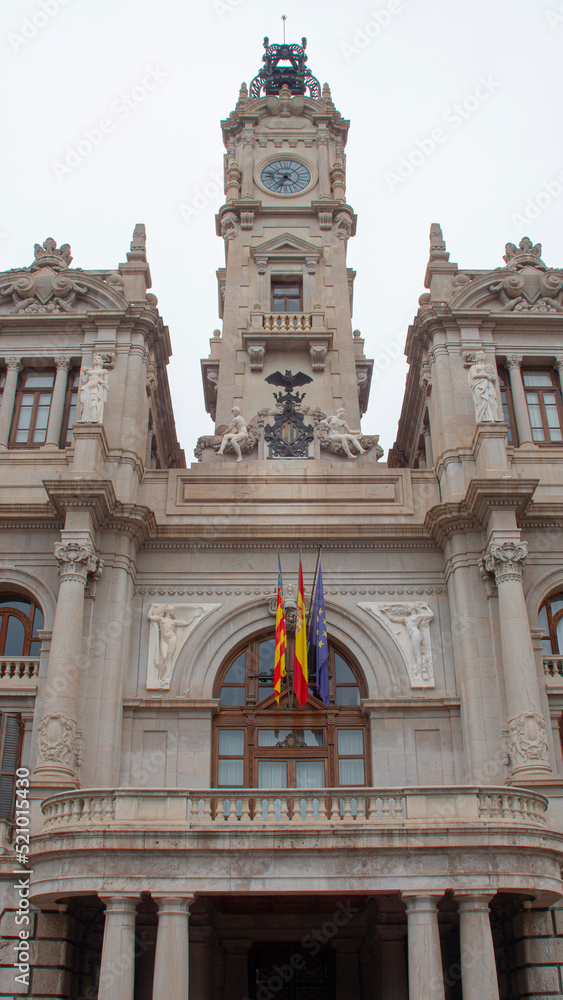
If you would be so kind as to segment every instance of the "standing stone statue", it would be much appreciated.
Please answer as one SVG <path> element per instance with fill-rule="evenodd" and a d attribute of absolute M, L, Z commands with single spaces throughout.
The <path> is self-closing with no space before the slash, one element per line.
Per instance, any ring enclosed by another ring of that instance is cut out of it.
<path fill-rule="evenodd" d="M 219 456 L 223 455 L 225 447 L 230 443 L 237 456 L 236 462 L 242 462 L 242 456 L 240 447 L 240 443 L 248 436 L 248 428 L 245 420 L 241 415 L 239 407 L 233 405 L 232 410 L 233 418 L 231 423 L 223 435 L 221 444 L 217 454 Z"/>
<path fill-rule="evenodd" d="M 433 612 L 425 602 L 416 602 L 411 604 L 390 604 L 381 606 L 383 612 L 390 621 L 400 624 L 405 627 L 411 643 L 415 662 L 415 667 L 413 675 L 415 679 L 429 680 L 433 674 L 428 628 L 434 617 Z"/>
<path fill-rule="evenodd" d="M 103 359 L 101 355 L 94 354 L 92 367 L 83 368 L 80 377 L 80 401 L 82 405 L 82 414 L 79 423 L 102 423 L 103 417 L 104 405 L 107 399 L 108 385 L 108 373 L 103 367 Z"/>
<path fill-rule="evenodd" d="M 492 422 L 498 420 L 498 402 L 496 389 L 497 377 L 496 371 L 493 365 L 486 362 L 486 353 L 481 351 L 476 354 L 476 361 L 471 366 L 468 373 L 468 380 L 472 392 L 476 418 L 476 422 Z"/>
<path fill-rule="evenodd" d="M 346 408 L 342 407 L 337 410 L 335 414 L 325 419 L 323 422 L 327 427 L 329 439 L 340 444 L 349 459 L 355 459 L 357 455 L 366 453 L 360 444 L 361 430 L 352 430 L 343 417 Z M 356 452 L 354 455 L 350 449 L 350 444 Z"/>

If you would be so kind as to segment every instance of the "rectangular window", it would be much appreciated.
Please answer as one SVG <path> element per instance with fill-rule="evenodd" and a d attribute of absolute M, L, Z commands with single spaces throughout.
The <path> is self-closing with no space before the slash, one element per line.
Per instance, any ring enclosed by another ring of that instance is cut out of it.
<path fill-rule="evenodd" d="M 338 749 L 339 785 L 346 786 L 363 785 L 365 781 L 363 733 L 362 729 L 338 729 Z"/>
<path fill-rule="evenodd" d="M 27 370 L 20 378 L 20 386 L 16 394 L 14 418 L 12 428 L 11 443 L 12 447 L 36 447 L 45 443 L 55 377 L 55 373 L 51 371 L 40 372 Z"/>
<path fill-rule="evenodd" d="M 218 764 L 218 787 L 244 787 L 244 730 L 233 730 L 225 729 L 219 731 Z"/>
<path fill-rule="evenodd" d="M 556 374 L 551 371 L 527 370 L 522 373 L 523 382 L 526 396 L 533 440 L 539 443 L 554 443 L 563 441 L 561 428 L 562 424 L 561 417 L 562 411 L 561 396 Z"/>
<path fill-rule="evenodd" d="M 272 282 L 272 312 L 301 312 L 303 308 L 302 303 L 302 283 L 301 279 L 291 279 L 283 280 L 279 279 Z"/>

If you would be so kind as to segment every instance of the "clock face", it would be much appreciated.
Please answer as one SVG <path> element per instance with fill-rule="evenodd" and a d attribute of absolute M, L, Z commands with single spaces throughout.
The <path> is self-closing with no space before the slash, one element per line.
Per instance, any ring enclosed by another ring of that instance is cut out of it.
<path fill-rule="evenodd" d="M 281 194 L 292 194 L 300 191 L 307 187 L 311 180 L 310 170 L 301 162 L 290 159 L 281 159 L 269 163 L 261 170 L 261 182 L 271 191 Z"/>

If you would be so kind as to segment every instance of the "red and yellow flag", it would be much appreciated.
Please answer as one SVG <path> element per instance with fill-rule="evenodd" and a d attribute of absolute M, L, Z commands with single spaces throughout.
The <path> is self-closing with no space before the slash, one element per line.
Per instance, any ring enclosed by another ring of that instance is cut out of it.
<path fill-rule="evenodd" d="M 297 603 L 294 657 L 294 689 L 297 700 L 300 706 L 306 705 L 309 696 L 308 685 L 307 646 L 306 623 L 302 566 L 300 559 L 299 568 L 299 579 Z"/>
<path fill-rule="evenodd" d="M 284 603 L 282 574 L 280 561 L 278 561 L 279 568 L 278 577 L 277 602 L 276 615 L 275 643 L 274 686 L 275 700 L 279 705 L 282 678 L 286 675 L 285 654 L 287 643 L 287 636 Z"/>

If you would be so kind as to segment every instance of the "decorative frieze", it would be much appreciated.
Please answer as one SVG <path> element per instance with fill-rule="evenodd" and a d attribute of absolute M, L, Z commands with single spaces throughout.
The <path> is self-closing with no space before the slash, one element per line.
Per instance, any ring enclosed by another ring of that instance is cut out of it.
<path fill-rule="evenodd" d="M 146 585 L 135 588 L 135 593 L 142 596 L 146 595 L 155 596 L 192 596 L 215 595 L 275 596 L 277 592 L 272 586 L 228 586 L 223 585 L 211 586 L 165 586 Z M 339 595 L 375 594 L 382 595 L 441 595 L 446 593 L 446 588 L 442 586 L 379 586 L 356 585 L 348 586 L 325 586 L 325 593 L 332 596 Z"/>

